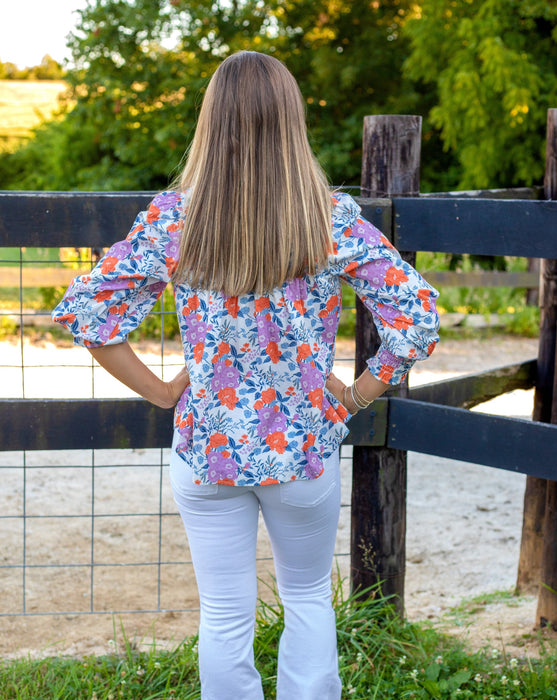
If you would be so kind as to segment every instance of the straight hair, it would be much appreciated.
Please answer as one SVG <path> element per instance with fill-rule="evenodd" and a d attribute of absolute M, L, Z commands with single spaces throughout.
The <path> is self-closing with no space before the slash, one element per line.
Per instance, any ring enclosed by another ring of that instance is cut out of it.
<path fill-rule="evenodd" d="M 195 133 L 184 168 L 177 184 L 180 191 L 187 193 L 188 205 L 181 238 L 178 264 L 174 274 L 175 282 L 187 280 L 190 285 L 234 296 L 252 292 L 262 294 L 282 285 L 285 281 L 316 272 L 325 266 L 332 247 L 331 218 L 331 197 L 326 177 L 313 154 L 308 141 L 303 99 L 294 77 L 279 60 L 261 53 L 242 51 L 223 60 L 211 79 L 204 97 Z"/>

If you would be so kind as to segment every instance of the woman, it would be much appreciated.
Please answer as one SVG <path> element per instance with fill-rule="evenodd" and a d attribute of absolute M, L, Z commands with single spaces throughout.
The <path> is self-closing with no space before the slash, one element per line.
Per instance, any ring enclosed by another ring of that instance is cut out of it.
<path fill-rule="evenodd" d="M 76 278 L 53 313 L 110 373 L 147 399 L 162 407 L 177 406 L 170 472 L 175 498 L 186 528 L 200 595 L 199 661 L 204 700 L 263 699 L 260 677 L 253 664 L 253 645 L 256 593 L 255 553 L 258 515 L 261 510 L 272 543 L 278 588 L 285 612 L 285 626 L 279 646 L 277 693 L 278 700 L 336 700 L 341 697 L 330 576 L 340 503 L 339 444 L 348 431 L 344 421 L 403 378 L 414 362 L 430 355 L 437 340 L 436 292 L 399 255 L 379 231 L 361 217 L 354 201 L 345 194 L 332 195 L 308 144 L 303 102 L 295 79 L 277 59 L 254 52 L 240 52 L 224 60 L 209 83 L 183 174 L 175 189 L 156 196 L 148 210 L 138 216 L 126 240 L 114 245 L 89 275 Z M 170 383 L 158 379 L 137 358 L 125 339 L 152 307 L 168 282 L 173 281 L 186 366 Z M 347 388 L 332 372 L 335 339 L 341 304 L 340 281 L 350 283 L 373 314 L 383 344 L 368 362 L 368 368 Z"/>

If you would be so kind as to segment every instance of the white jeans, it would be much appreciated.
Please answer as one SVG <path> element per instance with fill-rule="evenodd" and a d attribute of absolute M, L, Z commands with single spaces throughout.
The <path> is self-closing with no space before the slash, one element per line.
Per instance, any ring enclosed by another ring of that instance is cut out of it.
<path fill-rule="evenodd" d="M 331 601 L 331 568 L 340 508 L 339 452 L 335 452 L 325 463 L 324 473 L 315 480 L 251 487 L 193 484 L 190 468 L 172 450 L 170 474 L 175 499 L 185 525 L 200 596 L 199 661 L 202 700 L 263 700 L 261 678 L 254 665 L 253 644 L 257 590 L 256 567 L 256 542 L 259 508 L 262 513 L 272 545 L 278 589 L 284 607 L 285 626 L 280 640 L 278 658 L 277 700 L 340 700 L 341 686 L 338 671 L 335 617 Z"/>

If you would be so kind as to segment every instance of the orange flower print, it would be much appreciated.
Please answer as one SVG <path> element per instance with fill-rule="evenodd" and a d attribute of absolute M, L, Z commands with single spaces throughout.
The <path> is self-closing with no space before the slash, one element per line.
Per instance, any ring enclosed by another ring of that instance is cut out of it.
<path fill-rule="evenodd" d="M 269 477 L 261 481 L 261 485 L 269 485 L 278 484 L 279 482 L 277 479 Z"/>
<path fill-rule="evenodd" d="M 313 407 L 321 408 L 323 403 L 323 390 L 319 388 L 311 390 L 308 394 L 308 398 L 310 402 Z"/>
<path fill-rule="evenodd" d="M 284 453 L 288 443 L 283 432 L 277 431 L 270 434 L 266 436 L 265 440 L 270 449 L 280 454 Z"/>
<path fill-rule="evenodd" d="M 193 356 L 196 363 L 199 364 L 201 361 L 203 356 L 204 344 L 203 342 L 198 342 L 194 347 L 193 352 Z"/>
<path fill-rule="evenodd" d="M 353 277 L 355 277 L 355 273 L 358 267 L 358 264 L 355 260 L 344 267 L 344 272 L 349 275 Z"/>
<path fill-rule="evenodd" d="M 342 404 L 338 404 L 337 408 L 336 409 L 336 413 L 344 422 L 348 416 L 348 412 L 345 407 Z"/>
<path fill-rule="evenodd" d="M 217 395 L 219 400 L 222 405 L 226 406 L 229 410 L 233 410 L 237 404 L 238 400 L 235 389 L 231 387 L 226 387 L 219 390 Z"/>
<path fill-rule="evenodd" d="M 403 271 L 398 268 L 391 266 L 387 271 L 385 277 L 385 281 L 387 285 L 400 285 L 408 281 L 408 277 Z"/>
<path fill-rule="evenodd" d="M 393 324 L 394 328 L 405 330 L 409 328 L 414 324 L 411 318 L 408 318 L 402 315 L 395 317 Z"/>
<path fill-rule="evenodd" d="M 138 233 L 144 229 L 144 228 L 143 224 L 139 224 L 139 225 L 132 229 L 126 238 L 128 241 L 132 239 Z"/>
<path fill-rule="evenodd" d="M 101 272 L 104 274 L 114 271 L 115 267 L 118 262 L 118 258 L 113 256 L 108 256 L 102 261 L 101 266 Z"/>
<path fill-rule="evenodd" d="M 306 451 L 315 444 L 316 437 L 313 433 L 308 433 L 306 437 L 306 441 L 303 443 L 302 450 Z"/>
<path fill-rule="evenodd" d="M 304 359 L 305 359 L 311 355 L 311 350 L 309 344 L 305 343 L 302 343 L 302 344 L 298 346 L 297 358 L 297 362 L 299 362 Z"/>
<path fill-rule="evenodd" d="M 235 318 L 237 317 L 240 309 L 238 302 L 238 296 L 230 296 L 225 299 L 224 305 L 227 310 L 229 315 Z"/>
<path fill-rule="evenodd" d="M 418 298 L 422 301 L 422 307 L 426 312 L 430 311 L 431 307 L 430 298 L 430 294 L 429 290 L 425 289 L 419 289 L 417 293 Z"/>
<path fill-rule="evenodd" d="M 339 414 L 335 410 L 332 405 L 331 406 L 330 403 L 325 412 L 325 417 L 332 422 L 335 423 L 341 422 L 341 420 Z"/>
<path fill-rule="evenodd" d="M 159 220 L 158 219 L 160 215 L 160 210 L 156 205 L 152 204 L 151 205 L 148 211 L 147 218 L 147 222 L 150 224 L 157 220 Z"/>
<path fill-rule="evenodd" d="M 298 299 L 293 302 L 293 305 L 300 314 L 302 315 L 306 314 L 307 310 L 302 299 Z"/>
<path fill-rule="evenodd" d="M 111 298 L 113 292 L 110 290 L 102 290 L 104 291 L 99 291 L 94 297 L 95 301 L 100 303 L 106 300 Z"/>
<path fill-rule="evenodd" d="M 200 304 L 198 296 L 194 294 L 188 299 L 187 303 L 187 307 L 192 311 L 196 310 L 199 306 Z"/>
<path fill-rule="evenodd" d="M 177 262 L 174 258 L 170 257 L 166 256 L 168 257 L 165 257 L 165 265 L 167 269 L 169 276 L 172 276 L 177 266 Z"/>
<path fill-rule="evenodd" d="M 275 389 L 271 388 L 269 388 L 261 392 L 261 397 L 264 404 L 269 404 L 273 402 L 276 398 L 276 393 Z"/>
<path fill-rule="evenodd" d="M 379 379 L 383 382 L 387 384 L 392 377 L 394 370 L 393 366 L 387 365 L 383 365 L 380 370 L 379 375 Z"/>
<path fill-rule="evenodd" d="M 219 357 L 229 353 L 230 351 L 230 344 L 226 342 L 221 342 L 218 347 L 218 355 Z"/>
<path fill-rule="evenodd" d="M 352 228 L 350 227 L 346 227 L 346 228 L 344 231 L 344 236 L 348 238 L 352 235 Z"/>
<path fill-rule="evenodd" d="M 211 435 L 209 440 L 209 444 L 211 448 L 218 448 L 219 446 L 223 446 L 228 443 L 228 439 L 226 435 L 218 432 Z"/>
<path fill-rule="evenodd" d="M 390 241 L 382 234 L 381 233 L 380 239 L 380 243 L 387 248 L 392 249 L 394 249 L 394 247 Z"/>
<path fill-rule="evenodd" d="M 255 311 L 258 313 L 264 310 L 265 309 L 270 307 L 270 303 L 268 298 L 263 296 L 256 298 L 254 302 L 255 307 Z"/>
<path fill-rule="evenodd" d="M 274 364 L 278 363 L 281 356 L 281 353 L 278 348 L 278 343 L 271 341 L 266 345 L 266 351 L 271 360 Z"/>

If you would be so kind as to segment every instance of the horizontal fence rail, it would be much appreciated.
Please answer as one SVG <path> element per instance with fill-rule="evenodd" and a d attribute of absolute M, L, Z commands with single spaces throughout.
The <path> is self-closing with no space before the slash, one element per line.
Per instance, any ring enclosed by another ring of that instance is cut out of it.
<path fill-rule="evenodd" d="M 393 198 L 395 229 L 395 245 L 399 250 L 447 252 L 456 254 L 499 255 L 545 258 L 557 258 L 557 201 L 537 200 L 503 200 L 409 197 L 405 198 Z"/>
<path fill-rule="evenodd" d="M 448 406 L 443 406 L 393 397 L 389 401 L 389 427 L 387 445 L 396 449 L 407 450 L 494 467 L 546 479 L 557 480 L 557 425 L 491 415 Z"/>
<path fill-rule="evenodd" d="M 363 215 L 384 231 L 391 229 L 391 219 L 394 213 L 395 246 L 401 251 L 427 251 L 548 258 L 557 258 L 557 201 L 537 200 L 480 199 L 447 197 L 416 197 L 385 199 L 356 198 L 362 207 Z M 138 211 L 147 207 L 154 193 L 92 193 L 0 192 L 0 246 L 87 247 L 107 247 L 127 234 Z"/>
<path fill-rule="evenodd" d="M 534 387 L 537 373 L 537 360 L 533 359 L 522 363 L 504 366 L 473 374 L 423 385 L 410 389 L 408 397 L 414 400 L 463 408 L 471 408 L 505 393 L 519 389 L 526 390 Z"/>

